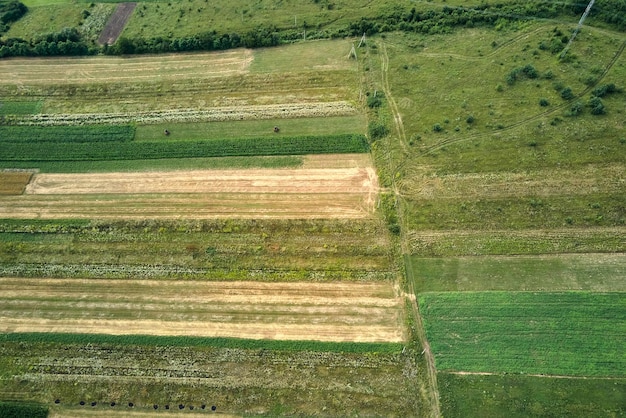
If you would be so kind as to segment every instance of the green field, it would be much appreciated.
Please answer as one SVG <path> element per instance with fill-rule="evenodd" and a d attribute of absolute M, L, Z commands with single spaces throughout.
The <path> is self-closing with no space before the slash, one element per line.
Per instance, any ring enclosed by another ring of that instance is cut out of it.
<path fill-rule="evenodd" d="M 439 373 L 438 380 L 443 403 L 442 413 L 447 417 L 463 417 L 474 416 L 478 410 L 482 417 L 502 417 L 502 411 L 506 411 L 507 416 L 520 418 L 553 416 L 558 417 L 619 417 L 624 415 L 624 394 L 626 390 L 626 379 L 567 379 L 546 377 L 511 375 L 459 375 L 447 373 Z"/>
<path fill-rule="evenodd" d="M 420 310 L 423 316 L 427 334 L 439 371 L 453 371 L 578 376 L 625 377 L 626 345 L 623 337 L 626 332 L 626 300 L 623 293 L 600 293 L 578 292 L 561 293 L 547 292 L 461 292 L 431 293 L 427 292 L 419 295 Z"/>

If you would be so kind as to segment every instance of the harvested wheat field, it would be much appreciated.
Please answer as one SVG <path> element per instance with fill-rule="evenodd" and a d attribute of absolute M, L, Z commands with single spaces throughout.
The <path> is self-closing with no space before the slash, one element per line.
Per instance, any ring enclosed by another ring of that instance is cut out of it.
<path fill-rule="evenodd" d="M 292 169 L 200 170 L 188 171 L 80 174 L 36 174 L 22 196 L 9 196 L 0 200 L 0 218 L 68 218 L 135 219 L 148 217 L 189 219 L 232 218 L 363 218 L 371 215 L 375 208 L 378 183 L 374 169 L 363 162 L 363 157 L 354 156 L 336 161 L 327 168 L 320 167 L 327 158 L 308 158 L 304 168 Z"/>
<path fill-rule="evenodd" d="M 280 283 L 129 280 L 86 279 L 80 280 L 50 279 L 2 278 L 0 282 L 0 332 L 35 332 L 90 333 L 120 335 L 137 334 L 245 338 L 258 339 L 336 341 L 347 342 L 403 342 L 402 319 L 402 300 L 396 296 L 391 283 L 352 284 L 348 283 Z"/>

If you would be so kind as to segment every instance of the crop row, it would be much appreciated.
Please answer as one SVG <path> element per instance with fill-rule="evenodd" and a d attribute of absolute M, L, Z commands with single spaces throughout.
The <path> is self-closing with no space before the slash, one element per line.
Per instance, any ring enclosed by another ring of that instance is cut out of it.
<path fill-rule="evenodd" d="M 0 158 L 5 161 L 81 161 L 180 158 L 269 155 L 293 155 L 335 153 L 363 153 L 368 151 L 367 139 L 362 135 L 349 135 L 348 134 L 306 137 L 284 137 L 228 139 L 204 141 L 150 142 L 132 142 L 58 143 L 49 142 L 44 144 L 30 143 L 0 143 Z"/>
<path fill-rule="evenodd" d="M 81 126 L 0 126 L 0 142 L 5 143 L 13 143 L 21 147 L 28 143 L 38 144 L 51 142 L 54 143 L 84 143 L 107 142 L 119 142 L 130 141 L 134 138 L 135 130 L 134 126 L 128 125 L 85 125 Z"/>
<path fill-rule="evenodd" d="M 291 118 L 342 116 L 355 115 L 357 112 L 355 108 L 345 101 L 316 103 L 293 104 L 259 105 L 215 108 L 210 110 L 178 109 L 171 110 L 129 113 L 44 114 L 14 116 L 5 116 L 5 122 L 14 125 L 37 125 L 42 126 L 65 125 L 100 124 L 126 124 L 130 123 L 149 124 L 169 122 L 204 122 Z"/>
<path fill-rule="evenodd" d="M 426 330 L 439 371 L 457 371 L 592 376 L 625 376 L 626 360 L 623 354 L 626 350 L 626 300 L 623 293 L 600 293 L 578 292 L 553 293 L 543 292 L 449 292 L 445 293 L 424 293 L 418 296 Z"/>
<path fill-rule="evenodd" d="M 146 346 L 205 347 L 245 349 L 257 350 L 261 349 L 287 351 L 309 351 L 332 352 L 361 353 L 373 352 L 388 353 L 395 353 L 402 350 L 402 343 L 377 343 L 343 342 L 297 341 L 240 339 L 236 338 L 209 337 L 169 336 L 139 335 L 74 334 L 58 333 L 6 333 L 0 335 L 0 342 L 24 342 L 78 344 L 105 344 Z"/>

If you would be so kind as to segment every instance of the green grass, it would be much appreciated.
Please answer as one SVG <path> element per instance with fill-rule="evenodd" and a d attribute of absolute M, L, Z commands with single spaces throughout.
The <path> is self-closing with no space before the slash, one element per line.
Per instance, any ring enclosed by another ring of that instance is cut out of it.
<path fill-rule="evenodd" d="M 35 0 L 36 3 L 24 2 L 30 8 L 25 16 L 11 25 L 10 30 L 3 34 L 3 39 L 12 38 L 20 38 L 29 40 L 41 35 L 52 33 L 56 33 L 67 27 L 78 27 L 79 23 L 83 21 L 82 11 L 89 8 L 87 3 L 75 3 L 67 1 L 47 0 Z"/>
<path fill-rule="evenodd" d="M 266 340 L 259 340 L 217 337 L 197 337 L 138 335 L 75 334 L 49 333 L 5 333 L 0 335 L 0 342 L 58 343 L 65 344 L 99 344 L 174 347 L 205 347 L 258 350 L 344 352 L 349 353 L 399 353 L 402 349 L 402 343 L 373 343 L 339 342 L 301 341 Z"/>
<path fill-rule="evenodd" d="M 0 116 L 11 115 L 24 115 L 35 114 L 40 113 L 42 105 L 42 101 L 22 101 L 10 99 L 11 100 L 0 100 Z"/>
<path fill-rule="evenodd" d="M 58 143 L 84 143 L 107 142 L 121 142 L 130 141 L 134 138 L 135 132 L 134 126 L 128 125 L 87 125 L 83 126 L 0 126 L 0 142 L 17 144 L 34 143 L 39 144 L 51 142 Z"/>
<path fill-rule="evenodd" d="M 623 416 L 626 412 L 624 405 L 624 393 L 626 393 L 626 379 L 571 379 L 510 375 L 493 375 L 489 376 L 471 375 L 457 375 L 446 373 L 439 373 L 437 377 L 441 396 L 442 416 L 453 418 L 462 418 L 475 416 L 486 417 L 501 417 L 506 410 L 506 416 L 514 418 L 543 417 L 590 417 L 599 418 Z"/>
<path fill-rule="evenodd" d="M 467 291 L 505 290 L 516 291 L 530 290 L 539 291 L 587 290 L 598 291 L 617 291 L 626 292 L 626 257 L 622 254 L 590 254 L 568 255 L 548 256 L 495 256 L 440 258 L 411 258 L 412 267 L 416 292 Z"/>
<path fill-rule="evenodd" d="M 492 255 L 511 255 L 581 253 L 621 253 L 626 252 L 626 243 L 623 239 L 625 228 L 560 228 L 552 230 L 545 229 L 522 231 L 501 230 L 497 231 L 447 231 L 439 233 L 425 233 L 421 231 L 411 231 L 408 240 L 411 254 L 426 257 L 440 256 L 445 257 Z"/>
<path fill-rule="evenodd" d="M 623 208 L 626 203 L 626 196 L 618 194 L 589 194 L 574 196 L 562 195 L 538 198 L 534 197 L 523 197 L 508 199 L 484 198 L 483 196 L 454 200 L 446 199 L 415 202 L 409 213 L 410 218 L 409 227 L 420 230 L 451 230 L 461 226 L 465 229 L 486 230 L 511 229 L 515 230 L 524 229 L 576 227 L 626 226 L 626 213 Z"/>
<path fill-rule="evenodd" d="M 358 133 L 364 133 L 366 122 L 364 115 L 351 116 L 316 118 L 251 120 L 216 122 L 192 123 L 163 123 L 137 126 L 135 137 L 136 141 L 151 141 L 155 140 L 162 141 L 164 137 L 164 132 L 166 128 L 170 133 L 167 139 L 172 141 L 179 140 L 235 139 L 248 138 L 277 138 L 293 136 L 311 136 L 334 135 Z M 273 129 L 276 125 L 280 128 L 279 133 L 275 133 Z"/>
<path fill-rule="evenodd" d="M 423 316 L 427 336 L 439 371 L 455 371 L 582 376 L 599 376 L 622 377 L 626 376 L 626 308 L 625 293 L 600 293 L 578 292 L 559 293 L 543 292 L 449 292 L 445 293 L 423 293 L 419 295 L 420 310 Z"/>
<path fill-rule="evenodd" d="M 173 158 L 142 160 L 89 161 L 88 163 L 81 161 L 24 162 L 8 161 L 0 162 L 0 168 L 17 168 L 24 169 L 35 168 L 42 172 L 70 173 L 93 172 L 121 172 L 182 170 L 205 169 L 232 169 L 255 168 L 282 168 L 297 167 L 302 164 L 302 157 L 296 156 L 257 156 L 252 157 L 221 157 L 199 158 Z"/>

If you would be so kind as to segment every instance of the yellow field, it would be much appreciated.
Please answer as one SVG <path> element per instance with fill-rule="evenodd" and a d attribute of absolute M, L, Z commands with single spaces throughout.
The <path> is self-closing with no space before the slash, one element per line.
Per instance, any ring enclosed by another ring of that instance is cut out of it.
<path fill-rule="evenodd" d="M 0 332 L 71 332 L 121 335 L 126 334 L 174 335 L 263 339 L 374 342 L 403 342 L 402 299 L 396 296 L 391 283 L 354 284 L 350 283 L 282 283 L 131 280 L 14 278 L 0 278 Z"/>

